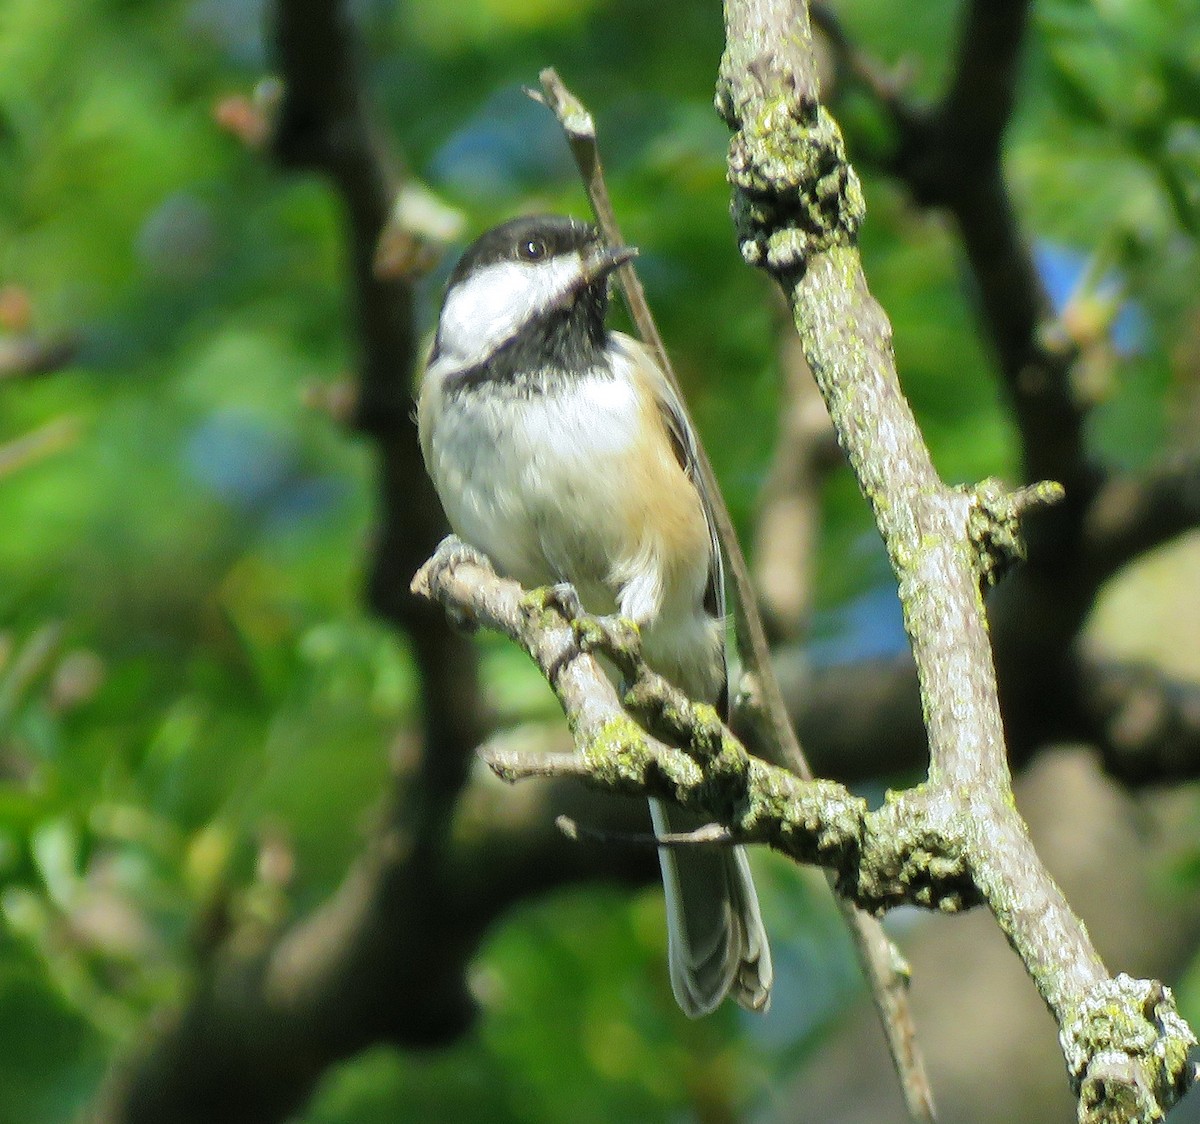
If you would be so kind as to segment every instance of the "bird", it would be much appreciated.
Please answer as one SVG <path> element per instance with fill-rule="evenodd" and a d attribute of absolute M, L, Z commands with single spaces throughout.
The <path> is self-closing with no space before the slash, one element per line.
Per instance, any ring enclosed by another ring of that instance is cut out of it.
<path fill-rule="evenodd" d="M 588 613 L 621 615 L 637 624 L 647 665 L 696 700 L 714 704 L 727 716 L 723 565 L 711 505 L 699 472 L 696 437 L 676 391 L 648 347 L 606 325 L 612 274 L 638 252 L 630 247 L 608 248 L 594 225 L 567 216 L 541 214 L 513 218 L 481 234 L 463 253 L 448 280 L 419 392 L 418 429 L 424 461 L 452 529 L 462 542 L 484 554 L 498 572 L 530 588 L 569 583 Z M 773 977 L 770 949 L 744 847 L 659 847 L 667 913 L 669 974 L 673 993 L 683 1011 L 693 1019 L 713 1012 L 727 996 L 749 1011 L 767 1009 Z M 651 799 L 655 836 L 690 830 L 705 821 L 693 814 Z"/>

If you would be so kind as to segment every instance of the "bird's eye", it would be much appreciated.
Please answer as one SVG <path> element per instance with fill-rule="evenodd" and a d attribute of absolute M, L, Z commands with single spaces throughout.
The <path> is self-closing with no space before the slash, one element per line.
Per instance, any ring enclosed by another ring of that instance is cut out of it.
<path fill-rule="evenodd" d="M 546 255 L 547 249 L 546 243 L 540 239 L 529 239 L 520 244 L 519 251 L 520 256 L 523 260 L 530 261 L 537 261 L 541 259 Z"/>

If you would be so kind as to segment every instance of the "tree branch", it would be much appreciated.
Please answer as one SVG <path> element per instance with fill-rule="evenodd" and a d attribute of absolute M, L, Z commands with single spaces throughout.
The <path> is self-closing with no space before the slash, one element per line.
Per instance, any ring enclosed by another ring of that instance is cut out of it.
<path fill-rule="evenodd" d="M 972 0 L 965 7 L 953 75 L 945 98 L 933 109 L 921 109 L 898 98 L 889 105 L 900 136 L 894 167 L 922 206 L 940 206 L 949 211 L 959 228 L 979 296 L 982 316 L 996 352 L 1020 433 L 1026 481 L 1052 477 L 1064 484 L 1073 503 L 1082 504 L 1094 483 L 1084 444 L 1084 406 L 1076 397 L 1070 376 L 1077 352 L 1064 341 L 1052 342 L 1053 311 L 1013 208 L 1001 164 L 1001 142 L 1013 108 L 1029 5 L 1028 0 Z"/>
<path fill-rule="evenodd" d="M 940 482 L 897 380 L 887 319 L 868 291 L 853 241 L 864 210 L 858 183 L 844 156 L 840 133 L 819 102 L 806 6 L 783 0 L 726 0 L 727 44 L 717 96 L 717 106 L 734 131 L 729 162 L 739 240 L 745 260 L 769 271 L 788 295 L 805 352 L 865 496 L 870 502 L 896 572 L 929 734 L 930 760 L 927 799 L 966 793 L 948 830 L 962 834 L 966 867 L 1059 1023 L 1069 1059 L 1093 1030 L 1088 1013 L 1096 997 L 1117 994 L 1085 931 L 1041 865 L 1012 802 L 999 703 L 980 590 L 984 567 L 979 535 L 970 530 L 973 498 Z M 1110 1073 L 1108 1108 L 1147 1088 L 1162 1096 L 1163 1111 L 1192 1080 L 1177 1044 L 1195 1041 L 1159 1018 L 1159 1006 L 1125 1003 L 1118 1021 L 1171 1043 L 1169 1071 L 1114 1044 L 1131 1065 L 1126 1083 Z M 1074 1075 L 1081 1093 L 1081 1120 L 1099 1119 L 1088 1099 L 1094 1084 L 1085 1064 Z"/>
<path fill-rule="evenodd" d="M 54 419 L 33 430 L 6 442 L 0 443 L 0 480 L 47 456 L 51 456 L 75 444 L 79 438 L 82 428 L 78 419 L 68 416 L 62 416 Z"/>
<path fill-rule="evenodd" d="M 1200 690 L 1195 683 L 1177 680 L 1157 667 L 1114 662 L 1084 648 L 1054 677 L 1042 676 L 1039 706 L 1015 719 L 1010 710 L 1008 721 L 1008 754 L 1011 767 L 1019 771 L 1049 744 L 1071 742 L 1092 746 L 1109 773 L 1129 786 L 1140 787 L 1196 779 L 1200 774 Z M 909 654 L 813 669 L 800 649 L 787 649 L 776 656 L 782 686 L 799 733 L 810 748 L 817 773 L 851 783 L 905 776 L 922 768 L 928 760 L 928 742 L 922 719 L 915 668 Z M 999 664 L 1001 682 L 1014 674 L 1003 659 Z"/>
<path fill-rule="evenodd" d="M 521 644 L 559 697 L 578 751 L 549 754 L 511 748 L 485 750 L 484 759 L 501 778 L 510 782 L 535 777 L 574 777 L 608 793 L 663 798 L 721 821 L 737 841 L 766 843 L 799 861 L 831 868 L 840 892 L 871 911 L 907 902 L 952 912 L 979 902 L 942 821 L 944 814 L 920 793 L 897 796 L 875 813 L 838 783 L 797 778 L 793 773 L 750 756 L 709 705 L 694 704 L 643 663 L 634 633 L 615 634 L 604 619 L 571 616 L 551 591 L 526 592 L 515 581 L 498 577 L 484 557 L 468 553 L 451 537 L 414 578 L 413 591 Z M 595 655 L 601 652 L 620 666 L 628 684 L 620 696 Z"/>
<path fill-rule="evenodd" d="M 1051 475 L 1067 484 L 1067 503 L 1029 523 L 1029 564 L 998 592 L 990 606 L 1013 761 L 1021 761 L 1048 739 L 1098 737 L 1101 754 L 1119 776 L 1144 782 L 1181 776 L 1200 768 L 1180 755 L 1195 743 L 1187 689 L 1145 668 L 1136 676 L 1106 667 L 1097 671 L 1091 656 L 1078 652 L 1080 633 L 1100 586 L 1131 560 L 1200 524 L 1200 480 L 1195 463 L 1183 459 L 1139 474 L 1119 475 L 1091 461 L 1082 430 L 1087 406 L 1075 396 L 1071 378 L 1078 351 L 1064 332 L 1051 330 L 1051 309 L 1011 204 L 1001 164 L 1001 141 L 1014 105 L 1020 55 L 1028 20 L 1027 0 L 998 3 L 976 0 L 966 6 L 953 75 L 943 100 L 931 109 L 913 105 L 899 83 L 885 79 L 882 67 L 857 49 L 827 11 L 820 21 L 845 65 L 891 115 L 901 140 L 892 166 L 922 205 L 945 207 L 961 230 L 982 315 L 1016 412 L 1028 478 Z M 1113 724 L 1113 715 L 1146 714 L 1148 692 L 1159 700 L 1154 709 L 1163 721 Z M 1044 702 L 1056 699 L 1052 715 Z"/>
<path fill-rule="evenodd" d="M 1086 739 L 1096 745 L 1108 772 L 1128 785 L 1137 786 L 1192 780 L 1200 776 L 1200 685 L 1172 680 L 1158 668 L 1100 660 L 1085 653 L 1080 659 L 1078 670 L 1081 726 Z"/>
<path fill-rule="evenodd" d="M 344 209 L 347 227 L 354 335 L 360 349 L 355 427 L 374 439 L 379 452 L 381 519 L 370 570 L 368 597 L 374 611 L 411 635 L 421 670 L 426 776 L 436 801 L 426 812 L 434 820 L 461 784 L 472 750 L 485 734 L 488 719 L 480 713 L 476 656 L 472 645 L 448 631 L 406 593 L 409 576 L 436 545 L 446 529 L 440 506 L 423 467 L 411 411 L 411 373 L 418 361 L 412 277 L 376 270 L 377 249 L 392 214 L 400 177 L 371 120 L 358 71 L 357 44 L 348 10 L 337 0 L 285 0 L 277 6 L 276 42 L 284 89 L 271 148 L 284 166 L 318 173 L 328 179 Z"/>

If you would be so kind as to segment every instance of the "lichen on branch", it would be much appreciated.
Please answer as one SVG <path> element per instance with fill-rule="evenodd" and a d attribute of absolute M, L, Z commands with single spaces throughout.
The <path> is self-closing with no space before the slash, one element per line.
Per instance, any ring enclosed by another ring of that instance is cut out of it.
<path fill-rule="evenodd" d="M 729 180 L 734 187 L 733 213 L 742 255 L 746 262 L 782 272 L 801 270 L 812 255 L 853 240 L 866 213 L 859 181 L 847 159 L 839 127 L 822 105 L 784 94 L 753 107 L 752 118 L 739 116 L 728 98 L 718 97 L 718 110 L 735 131 L 728 157 Z"/>

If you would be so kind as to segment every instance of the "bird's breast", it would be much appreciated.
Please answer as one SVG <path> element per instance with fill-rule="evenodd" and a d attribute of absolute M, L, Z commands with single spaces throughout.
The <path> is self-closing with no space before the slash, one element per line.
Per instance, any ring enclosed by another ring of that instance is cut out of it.
<path fill-rule="evenodd" d="M 442 412 L 425 441 L 428 464 L 450 522 L 459 535 L 489 555 L 499 568 L 528 586 L 564 579 L 583 587 L 605 586 L 614 556 L 624 554 L 621 481 L 638 442 L 640 405 L 634 387 L 628 382 L 604 374 L 582 378 L 543 393 L 514 395 L 505 385 L 480 384 L 465 392 L 445 394 Z M 594 610 L 609 611 L 611 603 Z"/>

